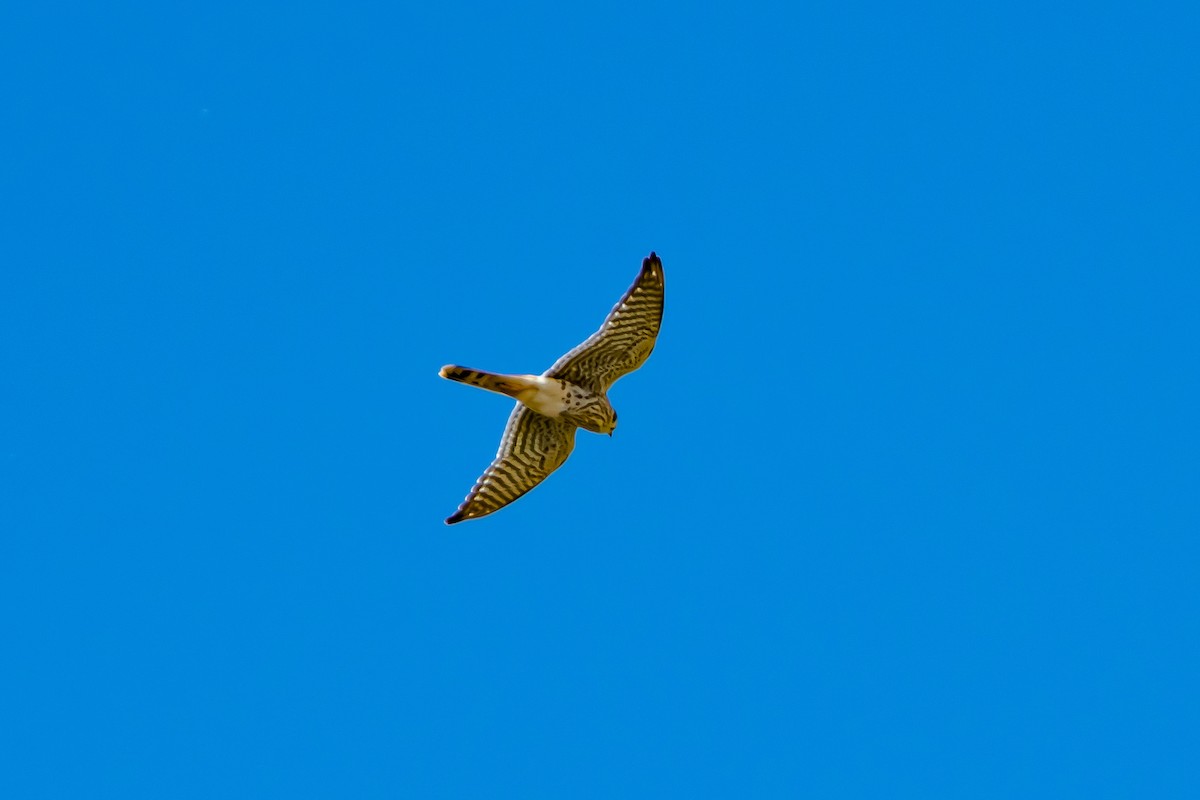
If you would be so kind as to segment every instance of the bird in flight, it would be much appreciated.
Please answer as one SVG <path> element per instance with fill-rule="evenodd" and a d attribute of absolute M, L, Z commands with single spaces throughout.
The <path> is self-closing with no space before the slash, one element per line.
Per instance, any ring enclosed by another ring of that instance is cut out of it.
<path fill-rule="evenodd" d="M 507 422 L 496 457 L 475 484 L 457 511 L 444 521 L 450 524 L 491 514 L 527 493 L 563 464 L 572 451 L 577 427 L 611 436 L 618 418 L 606 394 L 616 380 L 641 366 L 652 352 L 661 323 L 665 286 L 661 261 L 653 251 L 644 261 L 636 280 L 609 314 L 598 331 L 556 361 L 543 375 L 506 375 L 448 365 L 441 368 L 439 376 L 513 397 L 518 401 Z"/>

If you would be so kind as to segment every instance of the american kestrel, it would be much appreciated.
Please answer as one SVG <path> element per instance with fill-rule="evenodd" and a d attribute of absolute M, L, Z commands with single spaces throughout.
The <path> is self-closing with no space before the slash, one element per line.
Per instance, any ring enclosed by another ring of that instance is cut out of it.
<path fill-rule="evenodd" d="M 639 276 L 593 335 L 557 360 L 543 375 L 504 375 L 449 365 L 440 368 L 441 377 L 511 396 L 518 401 L 506 425 L 496 457 L 475 484 L 457 511 L 444 521 L 450 524 L 491 514 L 528 492 L 564 463 L 573 448 L 576 428 L 612 435 L 618 418 L 606 394 L 617 379 L 641 366 L 652 351 L 661 325 L 665 286 L 661 261 L 653 251 L 643 262 Z"/>

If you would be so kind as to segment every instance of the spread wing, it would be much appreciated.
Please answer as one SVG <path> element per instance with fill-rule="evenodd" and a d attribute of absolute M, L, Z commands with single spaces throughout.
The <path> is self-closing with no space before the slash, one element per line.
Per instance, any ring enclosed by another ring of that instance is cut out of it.
<path fill-rule="evenodd" d="M 598 331 L 559 359 L 544 375 L 559 378 L 602 393 L 606 392 L 617 379 L 641 366 L 652 351 L 661 324 L 665 289 L 663 269 L 660 259 L 653 252 L 644 261 L 637 279 L 610 313 Z"/>
<path fill-rule="evenodd" d="M 516 500 L 544 480 L 547 476 L 564 463 L 574 447 L 576 426 L 538 414 L 522 404 L 518 402 L 506 425 L 496 458 L 475 484 L 455 514 L 446 519 L 447 525 L 488 515 Z"/>

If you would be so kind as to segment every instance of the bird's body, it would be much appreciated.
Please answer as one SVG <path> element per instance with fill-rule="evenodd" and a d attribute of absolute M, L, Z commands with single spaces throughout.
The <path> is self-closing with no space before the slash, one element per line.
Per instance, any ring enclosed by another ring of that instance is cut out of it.
<path fill-rule="evenodd" d="M 538 375 L 506 375 L 448 365 L 440 370 L 441 377 L 475 386 L 512 397 L 535 412 L 543 416 L 568 422 L 593 432 L 611 434 L 617 416 L 606 396 L 562 379 Z"/>
<path fill-rule="evenodd" d="M 492 513 L 528 492 L 564 462 L 573 448 L 576 428 L 612 435 L 618 418 L 606 394 L 615 380 L 641 366 L 652 351 L 661 323 L 665 287 L 661 262 L 653 252 L 644 261 L 638 277 L 595 334 L 563 356 L 542 375 L 506 375 L 451 365 L 441 368 L 440 376 L 512 397 L 518 401 L 507 423 L 497 456 L 472 489 L 457 512 L 445 521 L 450 524 Z"/>

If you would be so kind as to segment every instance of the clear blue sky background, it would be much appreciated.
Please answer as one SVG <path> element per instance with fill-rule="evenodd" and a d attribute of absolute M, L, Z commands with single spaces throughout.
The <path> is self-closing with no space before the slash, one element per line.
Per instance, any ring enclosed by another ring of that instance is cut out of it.
<path fill-rule="evenodd" d="M 0 795 L 10 798 L 452 797 L 1196 797 L 1200 701 L 1197 388 L 1200 237 L 1200 14 L 1192 4 L 658 4 L 299 4 L 26 4 L 8 11 L 0 35 L 1 265 L 0 566 Z M 436 377 L 443 363 L 538 372 L 596 328 L 652 248 L 663 257 L 668 285 L 666 321 L 653 358 L 611 392 L 622 423 L 613 439 L 583 434 L 568 465 L 526 498 L 483 522 L 442 525 L 494 453 L 509 402 Z"/>

